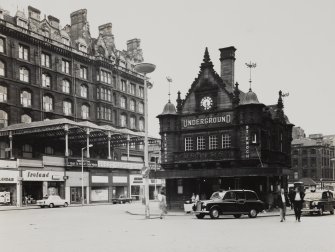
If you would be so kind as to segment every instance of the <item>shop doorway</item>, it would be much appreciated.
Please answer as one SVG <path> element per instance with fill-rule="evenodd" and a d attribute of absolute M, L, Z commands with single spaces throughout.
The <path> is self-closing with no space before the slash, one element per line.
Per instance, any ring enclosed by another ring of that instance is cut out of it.
<path fill-rule="evenodd" d="M 22 191 L 23 199 L 25 204 L 33 204 L 37 202 L 35 201 L 43 198 L 43 182 L 41 181 L 23 181 L 22 184 Z"/>
<path fill-rule="evenodd" d="M 72 204 L 81 203 L 82 195 L 82 188 L 80 187 L 71 187 L 70 190 L 71 197 L 70 202 Z M 86 202 L 87 201 L 86 188 L 85 186 L 84 188 L 84 202 Z"/>
<path fill-rule="evenodd" d="M 123 196 L 128 197 L 128 193 L 127 186 L 114 186 L 113 189 L 113 198 L 118 198 L 122 195 Z"/>

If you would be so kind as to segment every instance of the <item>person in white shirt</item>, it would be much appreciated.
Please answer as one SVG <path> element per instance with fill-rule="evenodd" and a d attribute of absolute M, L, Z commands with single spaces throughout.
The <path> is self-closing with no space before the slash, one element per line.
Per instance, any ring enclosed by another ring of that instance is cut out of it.
<path fill-rule="evenodd" d="M 286 192 L 285 192 L 283 188 L 281 188 L 277 196 L 277 206 L 279 207 L 280 211 L 280 218 L 281 218 L 280 222 L 281 222 L 285 221 L 286 213 L 286 205 L 289 204 L 289 200 Z"/>
<path fill-rule="evenodd" d="M 301 211 L 305 194 L 303 193 L 305 192 L 300 191 L 298 187 L 295 188 L 294 201 L 294 211 L 295 213 L 296 221 L 300 222 L 301 215 Z"/>

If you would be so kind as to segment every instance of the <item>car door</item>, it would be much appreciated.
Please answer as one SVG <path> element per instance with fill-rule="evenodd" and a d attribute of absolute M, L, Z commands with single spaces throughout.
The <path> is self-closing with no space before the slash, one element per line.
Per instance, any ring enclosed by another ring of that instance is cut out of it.
<path fill-rule="evenodd" d="M 240 212 L 243 213 L 248 212 L 247 207 L 246 196 L 244 191 L 238 191 L 240 192 L 236 192 L 236 212 Z"/>
<path fill-rule="evenodd" d="M 223 213 L 235 213 L 236 211 L 236 195 L 234 191 L 227 191 L 224 196 L 224 197 L 222 201 L 221 208 Z"/>

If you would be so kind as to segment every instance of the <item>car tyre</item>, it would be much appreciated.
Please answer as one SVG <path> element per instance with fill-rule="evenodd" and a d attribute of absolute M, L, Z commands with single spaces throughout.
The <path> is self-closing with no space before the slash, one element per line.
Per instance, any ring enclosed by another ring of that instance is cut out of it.
<path fill-rule="evenodd" d="M 256 209 L 250 209 L 249 214 L 248 213 L 249 218 L 256 218 L 258 213 Z"/>
<path fill-rule="evenodd" d="M 233 216 L 236 218 L 239 218 L 243 215 L 241 214 L 234 214 Z"/>
<path fill-rule="evenodd" d="M 49 208 L 53 208 L 54 206 L 53 202 L 52 204 L 51 202 L 49 205 Z"/>
<path fill-rule="evenodd" d="M 212 209 L 211 207 L 210 214 L 211 219 L 218 219 L 220 215 L 219 209 L 217 207 L 213 207 Z"/>
<path fill-rule="evenodd" d="M 329 214 L 334 215 L 334 209 L 329 212 L 331 213 Z"/>
<path fill-rule="evenodd" d="M 68 203 L 66 201 L 64 204 L 64 207 L 68 207 Z"/>
<path fill-rule="evenodd" d="M 205 215 L 203 214 L 196 214 L 196 217 L 199 219 L 203 219 Z"/>

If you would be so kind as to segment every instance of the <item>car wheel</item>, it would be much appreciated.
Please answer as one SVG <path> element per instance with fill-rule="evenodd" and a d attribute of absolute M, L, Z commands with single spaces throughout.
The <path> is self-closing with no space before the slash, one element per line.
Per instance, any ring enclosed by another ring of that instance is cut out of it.
<path fill-rule="evenodd" d="M 239 214 L 234 214 L 233 216 L 236 218 L 239 218 L 243 215 Z"/>
<path fill-rule="evenodd" d="M 52 204 L 51 202 L 49 205 L 49 208 L 53 208 L 54 206 L 53 202 Z"/>
<path fill-rule="evenodd" d="M 68 203 L 66 201 L 64 204 L 64 207 L 68 207 Z"/>
<path fill-rule="evenodd" d="M 210 211 L 210 217 L 213 219 L 218 219 L 220 214 L 219 211 L 220 210 L 216 207 L 213 207 Z"/>
<path fill-rule="evenodd" d="M 319 214 L 321 217 L 323 214 L 323 208 L 320 208 L 319 211 L 318 215 Z"/>
<path fill-rule="evenodd" d="M 257 214 L 257 210 L 255 209 L 251 209 L 249 212 L 248 216 L 251 218 L 256 218 L 258 213 Z"/>
<path fill-rule="evenodd" d="M 331 213 L 329 214 L 334 215 L 334 209 L 329 212 Z"/>
<path fill-rule="evenodd" d="M 203 219 L 205 215 L 203 214 L 196 214 L 196 217 L 199 219 Z"/>

